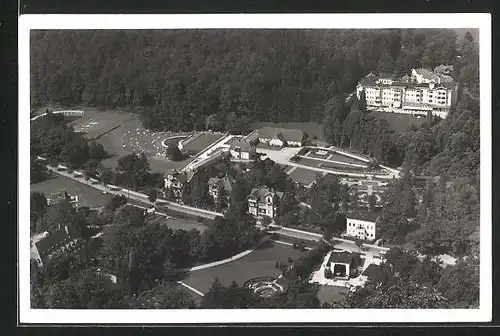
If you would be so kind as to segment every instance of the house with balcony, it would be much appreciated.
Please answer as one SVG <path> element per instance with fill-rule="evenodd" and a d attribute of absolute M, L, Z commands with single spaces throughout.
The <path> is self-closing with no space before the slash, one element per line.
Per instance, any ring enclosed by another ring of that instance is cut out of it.
<path fill-rule="evenodd" d="M 265 216 L 270 218 L 274 218 L 277 214 L 279 203 L 283 196 L 283 192 L 276 191 L 265 186 L 262 186 L 257 188 L 253 188 L 250 194 L 247 198 L 248 206 L 248 212 L 254 216 L 259 218 Z"/>
<path fill-rule="evenodd" d="M 222 191 L 226 203 L 229 204 L 232 191 L 235 180 L 234 178 L 227 174 L 224 178 L 220 178 L 214 177 L 210 178 L 208 182 L 208 194 L 213 197 L 215 203 L 218 201 L 220 197 Z"/>
<path fill-rule="evenodd" d="M 182 195 L 182 189 L 186 183 L 190 181 L 194 175 L 194 171 L 186 171 L 180 172 L 175 169 L 165 174 L 164 185 L 165 189 L 171 190 L 174 196 L 177 200 L 181 199 Z"/>

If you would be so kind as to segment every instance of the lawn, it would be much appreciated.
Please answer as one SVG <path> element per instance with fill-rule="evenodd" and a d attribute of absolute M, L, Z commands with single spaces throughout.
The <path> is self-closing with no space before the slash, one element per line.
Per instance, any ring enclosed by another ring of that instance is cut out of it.
<path fill-rule="evenodd" d="M 209 146 L 218 141 L 224 136 L 220 133 L 202 132 L 196 135 L 191 139 L 187 143 L 183 144 L 183 149 L 190 153 L 198 153 Z"/>
<path fill-rule="evenodd" d="M 425 118 L 418 119 L 413 116 L 409 114 L 396 113 L 382 112 L 378 112 L 374 111 L 369 113 L 379 119 L 384 119 L 388 121 L 389 125 L 389 129 L 398 132 L 405 132 L 411 123 L 415 125 L 419 126 L 427 119 Z"/>
<path fill-rule="evenodd" d="M 207 229 L 207 226 L 203 225 L 202 224 L 195 221 L 184 219 L 175 218 L 167 219 L 166 218 L 162 216 L 158 216 L 156 221 L 155 222 L 159 223 L 163 225 L 167 225 L 170 229 L 174 230 L 183 229 L 188 231 L 194 229 L 198 230 L 198 231 L 202 232 Z"/>
<path fill-rule="evenodd" d="M 111 196 L 107 195 L 96 189 L 68 178 L 57 175 L 54 175 L 52 178 L 36 184 L 31 184 L 30 189 L 32 191 L 36 191 L 44 193 L 47 198 L 53 193 L 63 190 L 66 190 L 71 196 L 77 195 L 79 199 L 79 207 L 87 206 L 91 208 L 99 207 L 104 205 L 110 201 Z"/>
<path fill-rule="evenodd" d="M 290 173 L 289 174 L 290 178 L 294 181 L 296 181 L 305 185 L 309 185 L 312 181 L 313 182 L 317 174 L 322 174 L 319 172 L 305 169 L 301 168 L 297 168 Z"/>
<path fill-rule="evenodd" d="M 311 140 L 315 135 L 320 141 L 325 141 L 322 131 L 321 124 L 313 122 L 288 122 L 280 123 L 262 122 L 258 122 L 253 125 L 253 129 L 258 129 L 266 126 L 270 127 L 274 127 L 300 130 L 307 134 Z"/>
<path fill-rule="evenodd" d="M 330 303 L 342 301 L 344 298 L 343 293 L 347 293 L 347 288 L 343 287 L 336 286 L 332 286 L 324 285 L 325 286 L 320 286 L 318 292 L 317 291 L 317 296 L 321 303 L 322 304 L 326 302 Z"/>
<path fill-rule="evenodd" d="M 275 267 L 276 262 L 282 262 L 286 263 L 289 257 L 295 260 L 303 253 L 288 246 L 269 241 L 247 256 L 229 263 L 214 267 L 196 271 L 190 272 L 183 282 L 204 293 L 208 291 L 216 276 L 223 285 L 230 285 L 233 280 L 242 286 L 245 281 L 255 277 L 266 276 L 276 277 L 282 272 Z"/>

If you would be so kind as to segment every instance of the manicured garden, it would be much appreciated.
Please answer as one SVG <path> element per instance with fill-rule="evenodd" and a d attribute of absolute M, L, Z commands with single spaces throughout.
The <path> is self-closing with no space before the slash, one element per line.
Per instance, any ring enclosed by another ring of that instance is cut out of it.
<path fill-rule="evenodd" d="M 276 263 L 279 262 L 287 263 L 289 256 L 294 260 L 304 253 L 289 246 L 268 241 L 247 256 L 229 263 L 214 267 L 191 272 L 182 281 L 192 287 L 204 293 L 208 291 L 216 276 L 221 283 L 226 286 L 230 285 L 233 280 L 241 286 L 248 280 L 257 277 L 262 277 L 267 276 L 276 277 L 281 274 L 280 269 L 276 268 Z"/>
<path fill-rule="evenodd" d="M 191 154 L 196 154 L 211 145 L 218 141 L 223 137 L 223 133 L 202 132 L 204 133 L 199 133 L 195 135 L 193 139 L 187 139 L 187 142 L 183 145 L 183 150 Z"/>

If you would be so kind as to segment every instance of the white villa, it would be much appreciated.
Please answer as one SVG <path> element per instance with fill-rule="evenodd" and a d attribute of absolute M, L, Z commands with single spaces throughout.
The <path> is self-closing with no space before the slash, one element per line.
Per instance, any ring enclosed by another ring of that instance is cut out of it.
<path fill-rule="evenodd" d="M 352 216 L 346 218 L 347 222 L 346 227 L 346 231 L 345 236 L 362 239 L 363 240 L 376 240 L 376 224 L 378 220 L 378 216 Z"/>
<path fill-rule="evenodd" d="M 279 200 L 283 197 L 283 193 L 269 189 L 266 185 L 261 187 L 252 189 L 251 194 L 247 197 L 248 205 L 248 213 L 249 213 L 256 217 L 265 216 L 272 218 L 276 217 Z"/>

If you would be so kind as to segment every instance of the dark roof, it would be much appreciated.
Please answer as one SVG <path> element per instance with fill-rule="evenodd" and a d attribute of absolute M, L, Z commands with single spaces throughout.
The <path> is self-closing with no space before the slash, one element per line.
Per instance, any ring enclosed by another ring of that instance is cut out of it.
<path fill-rule="evenodd" d="M 230 176 L 227 175 L 223 178 L 219 178 L 213 177 L 209 179 L 208 184 L 211 185 L 221 186 L 223 187 L 225 191 L 231 192 L 232 190 L 233 185 L 235 182 L 234 178 L 233 178 Z"/>
<path fill-rule="evenodd" d="M 35 243 L 40 255 L 44 255 L 50 253 L 63 243 L 69 241 L 67 240 L 73 239 L 71 235 L 67 233 L 65 228 L 62 228 Z M 68 232 L 72 233 L 74 232 L 70 232 L 68 229 Z"/>
<path fill-rule="evenodd" d="M 249 151 L 255 150 L 255 147 L 250 144 L 249 142 L 242 140 L 238 140 L 231 144 L 230 149 L 233 150 L 238 148 L 242 151 L 251 152 Z"/>
<path fill-rule="evenodd" d="M 272 194 L 274 195 L 272 196 L 278 196 L 280 199 L 283 195 L 282 192 L 275 191 L 271 191 L 268 187 L 265 186 L 257 188 L 253 188 L 251 192 L 248 197 L 255 197 L 257 200 L 259 202 L 264 199 L 267 195 Z"/>
<path fill-rule="evenodd" d="M 370 278 L 375 278 L 379 273 L 381 269 L 381 266 L 375 264 L 371 264 L 363 271 L 362 275 L 364 275 Z"/>
<path fill-rule="evenodd" d="M 387 79 L 395 79 L 395 77 L 396 77 L 394 73 L 380 73 L 378 77 L 380 78 Z"/>
<path fill-rule="evenodd" d="M 346 214 L 347 219 L 354 219 L 368 221 L 374 222 L 379 218 L 380 214 L 380 212 L 360 211 L 351 211 Z"/>
<path fill-rule="evenodd" d="M 358 83 L 364 86 L 369 85 L 376 85 L 376 83 L 377 79 L 378 79 L 376 75 L 372 73 L 369 73 L 369 74 L 362 78 Z"/>
<path fill-rule="evenodd" d="M 352 259 L 352 257 L 351 253 L 346 251 L 341 251 L 343 252 L 331 252 L 330 258 L 329 259 L 329 263 L 339 263 L 350 264 Z"/>
<path fill-rule="evenodd" d="M 293 129 L 289 129 L 272 127 L 266 127 L 259 128 L 259 138 L 269 139 L 273 139 L 282 136 L 282 140 L 288 141 L 301 142 L 304 135 L 302 131 Z"/>

